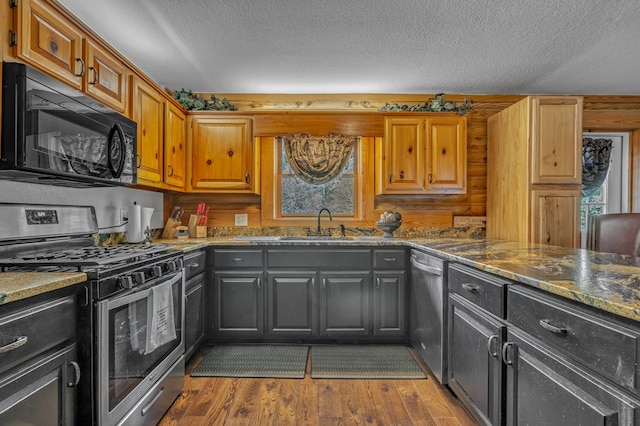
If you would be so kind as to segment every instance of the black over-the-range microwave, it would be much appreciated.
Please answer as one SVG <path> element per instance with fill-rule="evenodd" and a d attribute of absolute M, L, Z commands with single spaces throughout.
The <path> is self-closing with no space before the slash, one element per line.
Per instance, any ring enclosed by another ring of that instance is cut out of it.
<path fill-rule="evenodd" d="M 0 159 L 0 179 L 74 187 L 92 187 L 136 184 L 137 176 L 136 153 L 136 123 L 105 105 L 89 97 L 77 90 L 24 64 L 3 62 L 2 123 Z"/>

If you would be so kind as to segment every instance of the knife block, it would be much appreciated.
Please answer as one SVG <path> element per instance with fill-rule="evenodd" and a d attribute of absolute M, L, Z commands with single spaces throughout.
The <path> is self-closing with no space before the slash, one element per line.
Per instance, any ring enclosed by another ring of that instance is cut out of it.
<path fill-rule="evenodd" d="M 171 218 L 169 218 L 163 230 L 162 234 L 162 238 L 165 239 L 170 239 L 175 238 L 176 234 L 176 228 L 181 225 L 181 221 L 177 221 Z"/>
<path fill-rule="evenodd" d="M 189 238 L 203 238 L 207 236 L 207 226 L 199 226 L 198 224 L 200 220 L 200 216 L 195 215 L 191 215 L 189 219 L 188 228 Z"/>

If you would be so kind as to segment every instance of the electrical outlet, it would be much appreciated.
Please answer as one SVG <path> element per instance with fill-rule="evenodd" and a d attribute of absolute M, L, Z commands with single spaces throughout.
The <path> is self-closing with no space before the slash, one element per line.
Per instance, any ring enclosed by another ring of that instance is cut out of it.
<path fill-rule="evenodd" d="M 247 214 L 235 214 L 235 226 L 246 226 L 248 225 L 248 221 Z"/>
<path fill-rule="evenodd" d="M 456 227 L 475 226 L 482 227 L 486 227 L 486 216 L 453 216 L 453 226 Z"/>
<path fill-rule="evenodd" d="M 127 220 L 127 216 L 128 210 L 126 209 L 120 209 L 120 219 L 119 223 L 120 225 L 125 223 Z"/>

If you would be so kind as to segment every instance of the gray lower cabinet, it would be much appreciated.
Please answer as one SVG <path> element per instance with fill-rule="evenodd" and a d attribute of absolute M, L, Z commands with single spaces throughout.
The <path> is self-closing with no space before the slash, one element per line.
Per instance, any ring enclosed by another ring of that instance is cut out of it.
<path fill-rule="evenodd" d="M 320 272 L 321 287 L 320 296 L 320 335 L 328 337 L 344 338 L 353 337 L 364 337 L 372 334 L 372 319 L 369 311 L 371 272 L 353 272 L 343 271 L 341 272 Z"/>
<path fill-rule="evenodd" d="M 406 336 L 407 332 L 407 309 L 406 284 L 405 273 L 400 271 L 374 271 L 374 278 L 373 301 L 373 332 L 374 336 Z"/>
<path fill-rule="evenodd" d="M 509 330 L 506 342 L 503 347 L 503 360 L 507 366 L 506 373 L 507 380 L 506 395 L 506 425 L 551 425 L 555 424 L 572 425 L 633 425 L 640 424 L 639 402 L 621 389 L 608 383 L 554 350 L 515 328 Z"/>
<path fill-rule="evenodd" d="M 449 372 L 448 385 L 454 392 L 470 409 L 476 416 L 481 423 L 488 425 L 501 425 L 503 418 L 503 374 L 504 370 L 500 353 L 501 346 L 505 339 L 507 325 L 456 294 L 452 294 L 449 298 Z"/>
<path fill-rule="evenodd" d="M 221 248 L 213 251 L 211 291 L 210 329 L 212 338 L 220 340 L 269 341 L 287 342 L 296 341 L 345 341 L 406 340 L 407 329 L 406 308 L 406 287 L 404 265 L 404 249 L 376 250 L 369 247 L 340 247 L 332 246 L 318 247 L 270 246 L 263 249 Z"/>
<path fill-rule="evenodd" d="M 503 424 L 504 368 L 500 351 L 505 338 L 507 325 L 503 318 L 504 314 L 507 281 L 499 279 L 491 275 L 461 265 L 451 264 L 448 271 L 449 287 L 450 292 L 448 300 L 448 384 L 453 391 L 482 424 L 499 426 Z"/>
<path fill-rule="evenodd" d="M 318 334 L 317 305 L 315 293 L 316 289 L 317 274 L 313 272 L 297 271 L 280 271 L 267 273 L 267 332 L 270 336 L 296 340 L 308 338 Z"/>
<path fill-rule="evenodd" d="M 640 395 L 638 391 L 638 354 L 640 350 L 640 333 L 635 325 L 570 301 L 463 265 L 449 264 L 449 386 L 480 422 L 487 425 L 640 425 Z"/>
<path fill-rule="evenodd" d="M 212 258 L 208 263 L 213 269 L 211 288 L 207 297 L 208 302 L 209 332 L 210 337 L 221 340 L 253 340 L 262 339 L 264 335 L 264 322 L 263 253 L 262 249 L 219 248 L 212 251 Z"/>
<path fill-rule="evenodd" d="M 76 346 L 76 309 L 75 286 L 0 306 L 0 424 L 74 425 L 76 421 L 77 386 L 80 380 L 89 380 L 88 373 L 80 371 Z"/>
<path fill-rule="evenodd" d="M 522 285 L 511 285 L 507 293 L 507 319 L 509 324 L 507 338 L 502 349 L 502 357 L 506 367 L 507 386 L 506 391 L 506 417 L 508 425 L 531 424 L 548 424 L 555 419 L 566 419 L 563 424 L 640 425 L 640 395 L 638 391 L 638 355 L 640 348 L 640 333 L 637 328 L 614 317 Z"/>
<path fill-rule="evenodd" d="M 185 343 L 185 360 L 189 360 L 195 353 L 204 338 L 204 300 L 206 253 L 203 249 L 197 252 L 187 253 L 184 258 L 186 283 L 185 286 L 185 331 L 184 335 Z"/>
<path fill-rule="evenodd" d="M 214 273 L 214 304 L 213 334 L 218 337 L 239 338 L 262 338 L 264 334 L 264 321 L 263 312 L 264 300 L 262 284 L 263 277 L 262 272 L 225 271 Z"/>

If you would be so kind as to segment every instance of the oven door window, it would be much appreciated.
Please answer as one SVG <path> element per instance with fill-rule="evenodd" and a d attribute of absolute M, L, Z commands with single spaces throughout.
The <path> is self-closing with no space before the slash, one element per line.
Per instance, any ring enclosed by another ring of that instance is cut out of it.
<path fill-rule="evenodd" d="M 149 373 L 182 343 L 182 287 L 182 273 L 169 279 L 161 278 L 157 284 L 149 288 L 108 301 L 108 308 L 103 315 L 107 316 L 108 342 L 104 342 L 99 356 L 108 357 L 101 363 L 109 372 L 102 370 L 101 374 L 108 374 L 102 379 L 109 384 L 103 391 L 108 391 L 108 399 L 109 411 L 113 410 Z"/>

